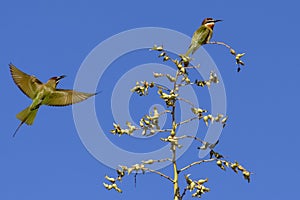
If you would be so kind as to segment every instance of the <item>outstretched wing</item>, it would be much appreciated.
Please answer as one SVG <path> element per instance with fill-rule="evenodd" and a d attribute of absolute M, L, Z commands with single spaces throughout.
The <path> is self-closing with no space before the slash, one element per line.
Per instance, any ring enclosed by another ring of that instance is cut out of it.
<path fill-rule="evenodd" d="M 32 99 L 34 98 L 40 85 L 42 85 L 42 82 L 40 81 L 35 77 L 31 75 L 29 75 L 23 72 L 17 68 L 12 64 L 9 64 L 11 74 L 13 79 L 15 83 L 23 93 L 27 96 Z"/>
<path fill-rule="evenodd" d="M 43 104 L 51 106 L 65 106 L 77 103 L 85 100 L 92 96 L 96 95 L 96 93 L 88 93 L 78 92 L 73 90 L 57 89 L 46 99 L 43 102 Z"/>

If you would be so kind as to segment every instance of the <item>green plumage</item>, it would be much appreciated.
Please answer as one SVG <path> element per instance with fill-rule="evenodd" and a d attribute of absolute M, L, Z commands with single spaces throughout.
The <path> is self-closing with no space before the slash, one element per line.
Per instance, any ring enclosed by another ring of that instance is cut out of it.
<path fill-rule="evenodd" d="M 17 118 L 21 121 L 27 124 L 28 125 L 32 125 L 33 123 L 38 110 L 38 109 L 31 110 L 30 106 L 28 107 L 16 115 Z"/>
<path fill-rule="evenodd" d="M 80 102 L 85 100 L 90 97 L 95 95 L 95 93 L 88 93 L 78 92 L 73 90 L 57 89 L 57 85 L 61 79 L 66 76 L 51 77 L 46 83 L 43 83 L 36 78 L 35 76 L 29 75 L 16 68 L 13 64 L 9 64 L 12 77 L 15 83 L 24 94 L 32 100 L 31 105 L 19 113 L 18 112 L 17 117 L 21 122 L 14 134 L 15 135 L 22 124 L 26 123 L 28 125 L 32 125 L 35 119 L 38 110 L 41 105 L 56 106 L 65 106 Z"/>
<path fill-rule="evenodd" d="M 200 47 L 200 46 L 205 44 L 209 42 L 212 36 L 213 32 L 213 30 L 211 28 L 204 25 L 202 25 L 201 27 L 194 32 L 191 43 L 185 55 L 188 56 L 191 54 L 194 54 Z"/>
<path fill-rule="evenodd" d="M 219 22 L 223 20 L 215 20 L 212 18 L 206 18 L 202 21 L 202 25 L 194 32 L 191 42 L 191 43 L 186 53 L 185 52 L 185 56 L 189 56 L 190 54 L 194 54 L 199 48 L 201 46 L 208 43 L 212 37 L 213 33 L 213 29 L 215 22 Z"/>

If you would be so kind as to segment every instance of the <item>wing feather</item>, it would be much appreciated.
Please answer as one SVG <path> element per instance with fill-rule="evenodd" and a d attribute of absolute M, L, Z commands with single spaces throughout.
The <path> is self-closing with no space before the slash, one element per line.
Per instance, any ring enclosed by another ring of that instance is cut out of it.
<path fill-rule="evenodd" d="M 194 33 L 194 37 L 196 38 L 192 40 L 198 43 L 198 45 L 202 45 L 206 43 L 211 38 L 208 38 L 212 35 L 209 33 L 213 31 L 208 27 L 202 26 Z"/>
<path fill-rule="evenodd" d="M 50 95 L 49 98 L 45 99 L 45 103 L 44 101 L 43 104 L 51 106 L 65 106 L 73 104 L 78 103 L 87 99 L 92 96 L 97 95 L 94 93 L 89 93 L 79 92 L 72 90 L 58 89 Z"/>
<path fill-rule="evenodd" d="M 37 92 L 41 84 L 42 86 L 42 82 L 38 80 L 35 76 L 29 75 L 23 72 L 17 68 L 12 64 L 9 64 L 11 74 L 13 79 L 15 83 L 23 93 L 27 96 L 32 99 L 34 98 Z"/>

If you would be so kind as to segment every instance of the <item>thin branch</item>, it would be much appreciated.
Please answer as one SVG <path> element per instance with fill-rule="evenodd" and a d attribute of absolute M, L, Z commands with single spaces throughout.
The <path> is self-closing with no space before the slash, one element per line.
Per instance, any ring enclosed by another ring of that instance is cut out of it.
<path fill-rule="evenodd" d="M 134 183 L 136 189 L 137 177 L 138 173 L 135 173 L 134 178 Z"/>
<path fill-rule="evenodd" d="M 159 116 L 172 112 L 169 110 L 165 110 L 160 113 L 159 112 Z"/>
<path fill-rule="evenodd" d="M 176 125 L 180 126 L 178 125 L 184 125 L 182 124 L 188 123 L 194 120 L 199 119 L 199 117 L 192 117 L 194 118 L 190 118 L 180 122 Z"/>
<path fill-rule="evenodd" d="M 196 66 L 190 66 L 184 68 L 188 69 L 193 69 L 200 68 L 200 64 Z"/>
<path fill-rule="evenodd" d="M 236 63 L 238 66 L 237 72 L 239 72 L 241 68 L 240 69 L 241 64 L 243 67 L 245 64 L 244 62 L 240 60 L 241 57 L 245 55 L 245 53 L 240 54 L 240 52 L 238 55 L 232 47 L 225 43 L 223 42 L 213 41 L 208 43 L 209 44 L 215 44 L 224 46 L 229 49 L 231 54 L 235 56 Z"/>
<path fill-rule="evenodd" d="M 186 193 L 188 189 L 186 188 L 188 187 L 186 187 L 183 192 L 180 198 L 180 200 L 182 200 Z"/>
<path fill-rule="evenodd" d="M 215 44 L 224 46 L 229 49 L 232 49 L 232 47 L 227 44 L 223 42 L 215 41 L 211 41 L 207 44 Z"/>
<path fill-rule="evenodd" d="M 171 162 L 172 161 L 171 158 L 163 158 L 165 159 L 153 160 L 151 158 L 151 163 L 147 163 L 147 161 L 142 161 L 143 164 L 150 164 L 162 162 L 170 161 Z"/>
<path fill-rule="evenodd" d="M 188 135 L 182 135 L 184 136 L 177 137 L 177 139 L 181 139 L 190 138 L 198 141 L 202 143 L 203 145 L 204 141 L 203 140 L 197 137 Z"/>
<path fill-rule="evenodd" d="M 167 87 L 162 85 L 161 85 L 157 83 L 154 83 L 154 84 L 158 89 L 162 89 L 167 91 L 171 91 L 172 90 Z"/>
<path fill-rule="evenodd" d="M 177 97 L 177 99 L 182 101 L 192 106 L 192 107 L 196 107 L 192 102 L 186 99 L 179 97 Z"/>
<path fill-rule="evenodd" d="M 146 132 L 143 136 L 150 137 L 148 136 L 152 136 L 158 133 L 169 132 L 173 131 L 171 130 L 173 129 L 150 129 L 150 128 L 145 131 L 150 131 L 150 133 L 147 134 Z M 151 131 L 155 131 L 153 132 L 151 133 Z"/>
<path fill-rule="evenodd" d="M 145 170 L 156 174 L 161 176 L 162 177 L 163 177 L 169 180 L 173 183 L 174 183 L 173 179 L 167 175 L 164 174 L 158 171 L 148 168 L 142 168 Z"/>
<path fill-rule="evenodd" d="M 192 83 L 184 83 L 178 84 L 178 87 L 183 87 L 188 86 L 196 84 L 194 83 L 190 82 Z"/>
<path fill-rule="evenodd" d="M 178 172 L 179 173 L 188 169 L 192 167 L 193 166 L 201 164 L 201 163 L 210 162 L 217 160 L 217 158 L 212 158 L 210 159 L 197 161 L 190 164 L 180 169 Z"/>
<path fill-rule="evenodd" d="M 183 77 L 185 77 L 181 80 L 179 84 L 177 84 L 177 86 L 181 85 L 184 81 L 185 83 L 185 79 L 184 78 L 189 78 L 187 74 L 182 74 Z"/>
<path fill-rule="evenodd" d="M 161 130 L 156 130 L 156 132 L 171 132 L 173 130 L 171 129 L 159 129 Z"/>

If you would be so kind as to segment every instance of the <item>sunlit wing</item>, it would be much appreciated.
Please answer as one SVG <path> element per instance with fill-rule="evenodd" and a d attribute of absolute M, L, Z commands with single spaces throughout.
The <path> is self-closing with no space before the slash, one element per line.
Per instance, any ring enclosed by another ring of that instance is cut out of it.
<path fill-rule="evenodd" d="M 77 103 L 83 101 L 92 96 L 97 95 L 94 93 L 87 93 L 79 92 L 72 90 L 57 89 L 57 90 L 50 95 L 49 98 L 45 99 L 45 100 L 43 103 L 43 104 L 51 106 L 65 106 Z"/>
<path fill-rule="evenodd" d="M 210 29 L 204 26 L 201 26 L 196 32 L 198 33 L 195 33 L 195 41 L 197 41 L 197 43 L 201 45 L 202 44 L 206 41 L 207 41 L 207 40 L 210 35 Z M 199 34 L 200 33 L 202 34 Z"/>
<path fill-rule="evenodd" d="M 206 40 L 207 42 L 207 38 L 208 38 L 210 34 L 209 35 L 210 30 L 207 28 L 203 26 L 201 26 L 198 30 L 197 29 L 193 35 L 191 43 L 189 47 L 189 52 L 190 50 L 193 55 L 197 50 L 198 50 L 201 45 L 205 43 Z"/>
<path fill-rule="evenodd" d="M 27 74 L 23 72 L 17 68 L 12 64 L 9 64 L 12 77 L 15 83 L 23 93 L 27 96 L 32 99 L 34 98 L 38 88 L 42 83 L 41 81 L 40 81 L 35 77 Z"/>

